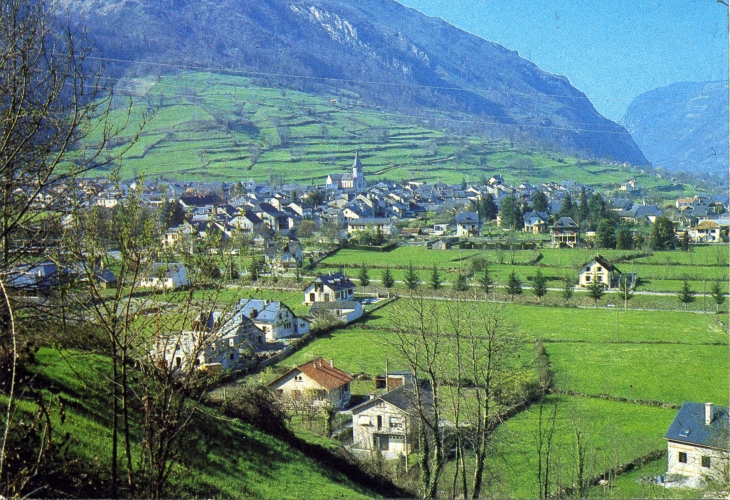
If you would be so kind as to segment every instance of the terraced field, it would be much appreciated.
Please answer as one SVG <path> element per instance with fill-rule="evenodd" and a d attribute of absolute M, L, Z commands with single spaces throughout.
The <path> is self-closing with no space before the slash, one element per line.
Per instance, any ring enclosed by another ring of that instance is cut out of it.
<path fill-rule="evenodd" d="M 316 95 L 290 90 L 258 86 L 256 81 L 246 77 L 200 72 L 182 72 L 176 75 L 121 82 L 118 91 L 120 97 L 112 118 L 118 124 L 130 124 L 115 145 L 115 152 L 122 152 L 135 133 L 137 124 L 146 123 L 139 141 L 131 147 L 121 166 L 122 178 L 145 174 L 148 179 L 167 178 L 182 180 L 237 181 L 251 178 L 259 181 L 294 182 L 303 184 L 322 183 L 327 174 L 349 169 L 355 151 L 359 149 L 366 176 L 373 181 L 386 179 L 458 182 L 491 175 L 497 171 L 510 183 L 572 180 L 609 189 L 630 178 L 635 178 L 647 192 L 667 199 L 696 194 L 692 186 L 673 186 L 670 182 L 628 167 L 581 161 L 565 156 L 514 145 L 506 141 L 475 136 L 462 136 L 446 131 L 443 123 L 473 121 L 473 117 L 434 112 L 426 116 L 412 116 L 402 111 L 386 110 L 365 106 L 354 95 L 339 94 L 334 88 L 331 94 Z M 127 116 L 129 98 L 133 102 L 131 116 Z"/>

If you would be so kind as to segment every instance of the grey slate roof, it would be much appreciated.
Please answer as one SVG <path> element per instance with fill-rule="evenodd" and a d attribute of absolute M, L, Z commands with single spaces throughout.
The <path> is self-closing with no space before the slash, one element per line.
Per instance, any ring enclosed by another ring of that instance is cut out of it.
<path fill-rule="evenodd" d="M 466 212 L 461 212 L 456 215 L 455 220 L 457 224 L 470 224 L 479 222 L 479 217 L 477 212 L 471 211 Z"/>
<path fill-rule="evenodd" d="M 727 407 L 713 406 L 712 411 L 712 420 L 709 426 L 705 424 L 705 403 L 685 402 L 680 409 L 666 433 L 664 438 L 670 441 L 679 442 L 693 445 L 730 451 L 730 421 Z"/>
<path fill-rule="evenodd" d="M 347 277 L 340 273 L 330 273 L 332 274 L 322 275 L 318 277 L 314 280 L 314 283 L 321 283 L 328 286 L 333 290 L 338 291 L 349 289 L 355 287 L 354 283 Z"/>

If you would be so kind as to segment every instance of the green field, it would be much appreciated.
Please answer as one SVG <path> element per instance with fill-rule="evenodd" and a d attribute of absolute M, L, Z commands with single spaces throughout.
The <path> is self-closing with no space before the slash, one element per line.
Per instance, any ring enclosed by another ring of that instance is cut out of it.
<path fill-rule="evenodd" d="M 585 477 L 591 477 L 605 470 L 667 446 L 661 437 L 674 416 L 674 411 L 630 404 L 562 396 L 546 398 L 543 410 L 543 430 L 550 429 L 549 418 L 555 403 L 557 410 L 552 448 L 556 481 L 563 486 L 572 486 L 576 477 L 575 467 L 576 459 L 574 434 L 577 430 L 581 432 L 587 449 L 585 460 Z M 493 451 L 489 459 L 489 469 L 493 478 L 487 496 L 494 498 L 536 498 L 538 494 L 536 475 L 537 463 L 536 441 L 539 427 L 539 406 L 533 405 L 529 410 L 520 414 L 500 427 L 493 439 Z M 550 490 L 556 491 L 553 483 Z"/>
<path fill-rule="evenodd" d="M 555 343 L 546 346 L 555 382 L 556 388 L 594 395 L 605 394 L 616 397 L 659 401 L 680 404 L 686 401 L 716 401 L 723 406 L 728 404 L 728 349 L 726 345 L 717 346 L 632 344 L 615 344 Z"/>

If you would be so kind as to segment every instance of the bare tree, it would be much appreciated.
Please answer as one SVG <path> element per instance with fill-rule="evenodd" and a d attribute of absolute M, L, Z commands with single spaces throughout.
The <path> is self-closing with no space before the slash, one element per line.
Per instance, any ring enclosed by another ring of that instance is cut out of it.
<path fill-rule="evenodd" d="M 25 487 L 45 487 L 29 481 L 17 481 L 8 467 L 7 444 L 20 429 L 11 427 L 16 420 L 15 394 L 21 390 L 28 392 L 32 388 L 17 377 L 22 359 L 21 355 L 34 332 L 47 333 L 49 321 L 64 321 L 59 315 L 57 300 L 35 301 L 33 314 L 18 314 L 27 304 L 17 299 L 25 292 L 14 279 L 22 265 L 52 258 L 56 267 L 57 290 L 61 291 L 62 254 L 59 250 L 61 219 L 67 213 L 69 193 L 75 189 L 74 180 L 89 170 L 114 162 L 124 150 L 124 145 L 110 153 L 106 147 L 112 139 L 126 133 L 126 123 L 113 123 L 109 118 L 113 104 L 112 93 L 101 73 L 103 69 L 84 33 L 73 29 L 55 17 L 47 1 L 6 0 L 0 7 L 0 93 L 3 97 L 0 111 L 0 274 L 5 300 L 0 301 L 0 365 L 11 369 L 1 371 L 0 378 L 7 383 L 7 408 L 0 454 L 0 495 L 23 495 Z M 41 442 L 34 451 L 36 465 L 21 464 L 20 469 L 33 474 L 49 447 Z M 43 418 L 49 424 L 44 431 L 50 442 L 51 430 L 47 407 L 40 405 L 34 421 Z M 129 145 L 134 144 L 138 131 L 127 135 Z"/>

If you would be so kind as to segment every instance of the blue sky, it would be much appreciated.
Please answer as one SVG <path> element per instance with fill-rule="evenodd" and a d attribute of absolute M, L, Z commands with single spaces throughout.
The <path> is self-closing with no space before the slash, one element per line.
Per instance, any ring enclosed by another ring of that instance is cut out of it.
<path fill-rule="evenodd" d="M 427 15 L 439 17 L 464 30 L 517 51 L 545 71 L 566 76 L 574 86 L 589 96 L 597 110 L 612 120 L 618 121 L 633 98 L 646 91 L 681 81 L 727 80 L 728 57 L 727 8 L 713 0 L 560 0 L 399 0 L 402 4 L 414 8 Z"/>

